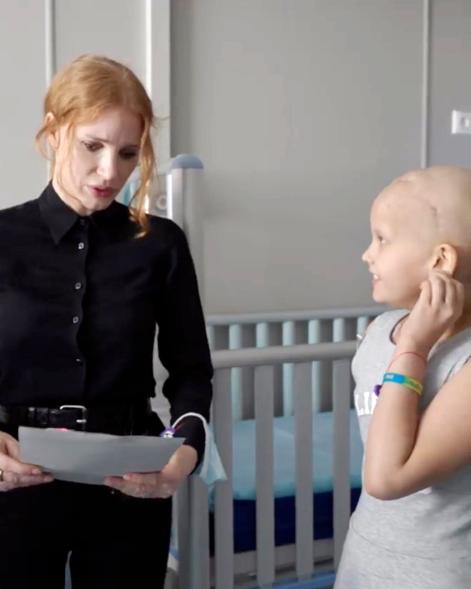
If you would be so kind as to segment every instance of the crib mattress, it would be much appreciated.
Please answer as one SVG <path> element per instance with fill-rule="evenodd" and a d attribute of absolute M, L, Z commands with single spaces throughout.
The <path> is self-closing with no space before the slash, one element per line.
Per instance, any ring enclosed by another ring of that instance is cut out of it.
<path fill-rule="evenodd" d="M 238 500 L 254 500 L 256 496 L 255 460 L 248 460 L 247 456 L 255 456 L 255 420 L 245 420 L 234 423 L 233 440 L 233 462 L 234 466 L 233 479 L 234 498 Z M 274 494 L 276 498 L 293 496 L 295 491 L 295 454 L 294 417 L 287 416 L 274 418 Z M 313 415 L 313 489 L 315 493 L 328 492 L 332 490 L 333 456 L 333 412 L 322 412 Z M 362 444 L 356 415 L 353 409 L 350 414 L 350 473 L 351 487 L 361 487 L 361 481 Z"/>
<path fill-rule="evenodd" d="M 234 505 L 234 553 L 256 550 L 256 503 L 252 500 L 235 500 Z M 275 546 L 281 546 L 295 543 L 295 497 L 280 497 L 275 499 Z M 313 498 L 314 505 L 313 524 L 313 539 L 319 540 L 333 537 L 333 495 L 332 491 L 320 493 L 314 493 Z M 351 491 L 351 503 L 352 511 L 356 506 L 361 490 L 354 487 Z"/>
<path fill-rule="evenodd" d="M 245 420 L 234 423 L 233 440 L 233 461 L 234 467 L 233 478 L 234 500 L 234 549 L 236 553 L 252 550 L 256 548 L 256 511 L 255 460 L 247 460 L 248 456 L 255 456 L 255 420 Z M 295 462 L 294 417 L 288 416 L 274 418 L 274 471 L 275 521 L 275 546 L 295 543 Z M 313 415 L 313 493 L 314 515 L 314 539 L 332 538 L 333 534 L 332 516 L 333 512 L 333 412 L 321 412 Z M 353 511 L 359 498 L 361 482 L 362 445 L 355 411 L 351 411 L 350 420 L 350 470 L 351 502 Z"/>

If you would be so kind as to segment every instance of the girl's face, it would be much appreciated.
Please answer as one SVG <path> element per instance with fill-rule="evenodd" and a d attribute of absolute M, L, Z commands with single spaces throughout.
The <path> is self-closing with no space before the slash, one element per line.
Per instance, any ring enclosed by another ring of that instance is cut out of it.
<path fill-rule="evenodd" d="M 50 143 L 55 152 L 55 168 L 53 178 L 53 186 L 63 201 L 80 215 L 88 215 L 96 211 L 105 209 L 113 202 L 137 164 L 138 160 L 142 126 L 138 116 L 125 108 L 117 107 L 108 109 L 92 122 L 78 125 L 69 134 L 66 126 L 60 127 L 57 133 L 50 136 Z"/>
<path fill-rule="evenodd" d="M 413 197 L 409 198 L 403 197 L 395 198 L 390 194 L 382 194 L 375 200 L 371 212 L 371 223 L 372 241 L 362 257 L 373 277 L 373 298 L 376 302 L 388 304 L 395 307 L 409 309 L 413 307 L 420 293 L 420 285 L 427 277 L 433 265 L 433 253 L 436 242 L 436 231 L 432 213 L 424 203 Z"/>

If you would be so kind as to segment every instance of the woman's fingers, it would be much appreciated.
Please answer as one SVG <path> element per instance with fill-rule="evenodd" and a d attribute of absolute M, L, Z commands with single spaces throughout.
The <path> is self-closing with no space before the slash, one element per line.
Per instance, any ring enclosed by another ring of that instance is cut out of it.
<path fill-rule="evenodd" d="M 19 444 L 17 440 L 8 434 L 4 434 L 5 437 L 2 436 L 2 441 L 4 445 L 5 453 L 9 456 L 20 462 L 20 453 Z"/>
<path fill-rule="evenodd" d="M 20 462 L 20 461 L 5 454 L 0 453 L 0 468 L 5 472 L 11 472 L 21 476 L 30 476 L 41 475 L 42 473 L 41 469 L 34 465 Z"/>
<path fill-rule="evenodd" d="M 19 445 L 16 439 L 9 435 L 2 432 L 0 436 L 0 469 L 1 473 L 0 480 L 0 491 L 10 490 L 15 488 L 45 483 L 53 480 L 52 476 L 42 471 L 38 466 L 32 464 L 24 463 L 19 460 Z"/>
<path fill-rule="evenodd" d="M 160 498 L 165 499 L 171 497 L 174 493 L 176 489 L 176 485 L 169 481 L 157 471 L 156 473 L 130 473 L 120 477 L 116 476 L 110 477 L 106 477 L 104 483 L 106 485 L 116 489 L 127 495 L 142 498 Z"/>
<path fill-rule="evenodd" d="M 2 480 L 0 483 L 0 491 L 5 491 L 17 488 L 30 486 L 42 484 L 54 481 L 52 476 L 47 474 L 35 475 L 21 475 L 11 471 L 4 470 L 3 473 Z"/>

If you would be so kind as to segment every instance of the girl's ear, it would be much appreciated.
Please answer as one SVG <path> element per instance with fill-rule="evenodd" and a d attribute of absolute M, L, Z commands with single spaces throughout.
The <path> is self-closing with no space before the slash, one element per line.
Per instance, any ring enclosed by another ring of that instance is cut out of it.
<path fill-rule="evenodd" d="M 59 137 L 59 132 L 54 115 L 50 111 L 45 115 L 44 124 L 45 126 L 50 129 L 47 136 L 47 139 L 50 146 L 54 151 L 59 147 L 60 138 Z"/>
<path fill-rule="evenodd" d="M 449 244 L 440 244 L 435 248 L 432 260 L 433 265 L 432 266 L 433 269 L 441 270 L 452 276 L 456 270 L 458 262 L 458 253 L 455 247 Z"/>

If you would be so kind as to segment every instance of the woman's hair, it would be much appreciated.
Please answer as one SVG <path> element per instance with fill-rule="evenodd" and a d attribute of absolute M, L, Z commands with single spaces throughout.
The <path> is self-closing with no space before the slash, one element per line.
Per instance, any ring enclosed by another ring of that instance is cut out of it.
<path fill-rule="evenodd" d="M 134 73 L 126 66 L 109 58 L 87 54 L 77 58 L 56 74 L 47 92 L 44 103 L 44 116 L 51 112 L 51 116 L 45 117 L 44 123 L 36 136 L 36 141 L 42 153 L 47 157 L 45 138 L 65 124 L 71 133 L 76 125 L 91 122 L 100 116 L 105 110 L 115 107 L 124 107 L 140 117 L 142 124 L 142 131 L 139 154 L 140 182 L 131 202 L 130 211 L 131 217 L 140 226 L 142 235 L 148 231 L 149 223 L 144 209 L 146 196 L 149 192 L 155 168 L 155 157 L 151 137 L 151 129 L 154 123 L 152 104 L 142 84 Z M 54 156 L 52 155 L 52 173 L 54 173 Z"/>

